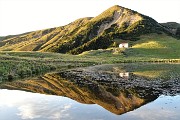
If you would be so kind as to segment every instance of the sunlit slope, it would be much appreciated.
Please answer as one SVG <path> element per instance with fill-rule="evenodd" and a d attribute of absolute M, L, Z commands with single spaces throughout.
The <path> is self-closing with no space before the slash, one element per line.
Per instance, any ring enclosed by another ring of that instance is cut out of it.
<path fill-rule="evenodd" d="M 141 14 L 135 11 L 116 5 L 115 5 L 101 13 L 101 14 L 93 18 L 88 17 L 79 19 L 67 25 L 59 27 L 42 30 L 27 33 L 19 35 L 7 37 L 3 37 L 0 41 L 0 51 L 30 51 L 53 52 L 65 53 L 78 54 L 83 52 L 91 50 L 104 49 L 114 46 L 114 39 L 120 39 L 133 41 L 138 40 L 140 35 L 151 33 L 164 33 L 171 34 L 171 32 L 153 19 L 147 16 Z"/>
<path fill-rule="evenodd" d="M 130 45 L 131 46 L 127 49 L 122 48 L 122 49 L 113 47 L 106 49 L 102 49 L 87 51 L 80 54 L 78 55 L 81 56 L 90 56 L 103 57 L 107 59 L 110 58 L 115 62 L 116 61 L 126 60 L 128 62 L 146 61 L 150 61 L 159 62 L 168 60 L 169 62 L 174 61 L 179 61 L 180 57 L 180 40 L 177 39 L 173 37 L 169 36 L 165 34 L 147 34 L 140 36 L 140 37 L 138 41 L 128 41 Z"/>
<path fill-rule="evenodd" d="M 178 40 L 170 36 L 168 36 L 164 34 L 150 34 L 148 35 L 144 35 L 140 37 L 141 40 L 134 42 L 131 48 L 127 50 L 126 51 L 127 56 L 136 57 L 141 57 L 153 59 L 153 58 L 172 59 L 179 59 L 180 57 L 180 40 Z"/>
<path fill-rule="evenodd" d="M 60 27 L 59 27 L 48 29 L 41 30 L 28 33 L 26 33 L 22 35 L 18 35 L 14 37 L 14 36 L 7 39 L 2 39 L 4 40 L 0 42 L 0 50 L 5 51 L 47 51 L 50 49 L 55 49 L 58 44 L 61 44 L 69 40 L 69 36 L 71 36 L 71 34 L 75 34 L 79 28 L 82 24 L 86 24 L 91 18 L 81 18 L 67 25 Z"/>

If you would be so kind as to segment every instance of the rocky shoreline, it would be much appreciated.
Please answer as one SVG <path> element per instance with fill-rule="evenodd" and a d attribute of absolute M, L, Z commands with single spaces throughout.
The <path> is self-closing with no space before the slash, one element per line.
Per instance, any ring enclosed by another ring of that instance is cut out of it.
<path fill-rule="evenodd" d="M 109 88 L 122 89 L 126 89 L 137 88 L 141 89 L 155 91 L 152 93 L 156 94 L 161 95 L 176 95 L 180 93 L 180 77 L 172 77 L 167 79 L 157 78 L 151 79 L 133 74 L 131 72 L 129 78 L 125 78 L 121 77 L 116 73 L 112 73 L 100 71 L 96 71 L 90 70 L 87 68 L 77 68 L 79 69 L 74 69 L 61 72 L 59 74 L 61 77 L 74 83 L 79 85 L 80 86 L 84 86 L 97 87 L 101 86 Z"/>

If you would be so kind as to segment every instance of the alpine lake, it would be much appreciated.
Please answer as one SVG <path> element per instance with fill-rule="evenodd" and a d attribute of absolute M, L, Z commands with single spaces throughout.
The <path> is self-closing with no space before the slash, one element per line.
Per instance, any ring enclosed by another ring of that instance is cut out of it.
<path fill-rule="evenodd" d="M 180 64 L 150 63 L 125 63 L 123 64 L 113 64 L 101 65 L 86 67 L 69 69 L 57 72 L 46 73 L 46 74 L 36 77 L 20 80 L 8 81 L 0 83 L 0 119 L 3 120 L 72 120 L 179 120 L 180 118 Z"/>

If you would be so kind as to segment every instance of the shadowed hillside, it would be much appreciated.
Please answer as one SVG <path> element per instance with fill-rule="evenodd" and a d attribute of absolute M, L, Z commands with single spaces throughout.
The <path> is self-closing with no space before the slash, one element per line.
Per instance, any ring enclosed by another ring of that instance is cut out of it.
<path fill-rule="evenodd" d="M 159 33 L 157 34 L 165 33 L 170 35 L 173 34 L 168 28 L 163 26 L 151 18 L 147 16 L 141 14 L 135 11 L 116 5 L 105 11 L 99 15 L 93 18 L 88 17 L 79 19 L 67 25 L 59 27 L 41 30 L 36 31 L 13 36 L 1 37 L 0 40 L 0 51 L 32 51 L 53 52 L 66 53 L 77 54 L 81 53 L 85 51 L 94 50 L 102 48 L 104 49 L 110 47 L 114 46 L 114 40 L 117 39 L 129 40 L 134 41 L 138 40 L 140 35 L 151 33 Z"/>
<path fill-rule="evenodd" d="M 167 29 L 171 30 L 173 34 L 174 34 L 178 37 L 180 37 L 180 24 L 175 22 L 166 22 L 168 23 L 163 23 L 161 24 L 167 28 Z"/>

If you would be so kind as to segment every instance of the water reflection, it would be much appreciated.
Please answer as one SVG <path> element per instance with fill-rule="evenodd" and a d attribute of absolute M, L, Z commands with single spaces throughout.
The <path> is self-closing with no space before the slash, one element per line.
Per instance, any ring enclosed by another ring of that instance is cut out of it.
<path fill-rule="evenodd" d="M 1 108 L 0 115 L 2 120 L 6 120 L 30 119 L 43 119 L 41 120 L 48 119 L 52 120 L 63 119 L 68 119 L 72 118 L 69 116 L 69 110 L 71 107 L 73 102 L 70 100 L 66 98 L 60 98 L 55 96 L 51 96 L 36 94 L 20 91 L 0 90 L 0 110 Z"/>
<path fill-rule="evenodd" d="M 53 73 L 55 74 L 47 74 L 40 78 L 34 80 L 16 81 L 8 83 L 1 85 L 1 88 L 11 89 L 22 90 L 39 93 L 56 95 L 68 97 L 81 103 L 88 104 L 97 104 L 101 106 L 111 112 L 115 114 L 121 114 L 139 107 L 142 105 L 154 100 L 159 96 L 157 95 L 152 93 L 153 91 L 148 90 L 141 88 L 127 88 L 129 89 L 121 88 L 117 88 L 109 87 L 105 85 L 103 86 L 96 83 L 84 81 L 71 82 L 71 81 L 64 79 L 58 74 Z"/>
<path fill-rule="evenodd" d="M 131 111 L 157 99 L 160 95 L 178 95 L 180 92 L 180 79 L 179 75 L 180 65 L 169 65 L 155 64 L 151 65 L 147 64 L 136 64 L 132 65 L 126 64 L 121 65 L 108 65 L 98 66 L 83 68 L 74 69 L 65 71 L 58 73 L 45 74 L 44 76 L 38 78 L 25 80 L 21 81 L 17 81 L 7 82 L 0 85 L 0 89 L 7 89 L 28 91 L 30 92 L 46 94 L 62 96 L 70 98 L 80 103 L 89 104 L 96 104 L 115 114 L 120 115 L 127 112 Z M 31 114 L 35 114 L 31 110 L 31 108 L 36 109 L 37 107 L 38 111 L 34 110 L 37 115 L 33 115 L 35 119 L 41 112 L 47 113 L 42 106 L 32 105 L 27 105 L 17 108 L 25 112 L 17 114 L 24 117 L 22 118 L 26 118 L 26 113 L 30 116 L 27 117 L 30 119 Z M 62 111 L 66 111 L 66 110 L 72 106 L 68 104 L 63 108 L 68 108 L 65 110 L 63 109 Z M 58 112 L 57 114 L 53 116 L 59 116 Z M 133 113 L 134 117 L 136 115 Z M 42 108 L 42 111 L 39 109 Z M 135 112 L 139 114 L 141 113 Z"/>
<path fill-rule="evenodd" d="M 120 77 L 128 79 L 129 77 L 129 72 L 120 72 L 119 75 Z"/>
<path fill-rule="evenodd" d="M 136 120 L 145 120 L 143 119 L 152 120 L 179 120 L 180 116 L 179 111 L 180 111 L 180 107 L 179 103 L 180 99 L 180 96 L 174 96 L 176 97 L 168 96 L 161 96 L 157 98 L 155 102 L 152 102 L 134 111 L 129 112 L 120 116 L 119 115 L 111 114 L 97 105 L 89 105 L 81 104 L 65 97 L 61 97 L 49 95 L 40 94 L 21 91 L 13 90 L 0 90 L 0 116 L 2 120 L 18 120 L 22 119 L 31 120 L 29 119 L 36 120 L 71 120 L 100 120 L 98 119 L 105 120 L 117 120 L 121 119 Z"/>

